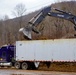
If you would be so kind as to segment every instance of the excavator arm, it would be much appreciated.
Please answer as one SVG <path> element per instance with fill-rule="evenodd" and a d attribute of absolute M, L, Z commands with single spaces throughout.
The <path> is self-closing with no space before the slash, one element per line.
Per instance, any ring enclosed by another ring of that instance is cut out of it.
<path fill-rule="evenodd" d="M 36 33 L 40 33 L 36 28 L 37 25 L 38 27 L 39 23 L 40 23 L 44 20 L 46 16 L 50 16 L 54 17 L 61 18 L 71 21 L 74 25 L 75 31 L 76 29 L 76 16 L 75 16 L 70 13 L 65 12 L 65 11 L 53 8 L 55 11 L 58 11 L 56 12 L 51 12 L 51 8 L 52 10 L 51 6 L 44 8 L 36 15 L 29 21 L 27 26 L 24 28 L 22 28 L 18 31 L 22 31 L 25 36 L 29 39 L 32 39 L 31 34 L 32 31 Z"/>
<path fill-rule="evenodd" d="M 18 31 L 22 32 L 23 32 L 23 33 L 28 39 L 32 39 L 31 34 L 32 31 L 36 33 L 39 33 L 39 31 L 37 31 L 35 27 L 41 22 L 43 21 L 43 20 L 47 15 L 50 11 L 51 10 L 51 6 L 44 8 L 39 12 L 29 21 L 27 26 L 23 28 L 22 28 Z"/>
<path fill-rule="evenodd" d="M 76 16 L 71 13 L 68 13 L 62 10 L 56 9 L 54 7 L 54 10 L 58 11 L 58 13 L 56 12 L 49 12 L 48 15 L 51 16 L 59 18 L 61 18 L 71 21 L 76 27 Z"/>

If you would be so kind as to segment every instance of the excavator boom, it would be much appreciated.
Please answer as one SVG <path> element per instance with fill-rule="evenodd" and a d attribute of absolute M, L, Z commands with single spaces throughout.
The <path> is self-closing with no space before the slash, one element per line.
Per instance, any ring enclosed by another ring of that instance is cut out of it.
<path fill-rule="evenodd" d="M 32 31 L 36 33 L 40 33 L 41 32 L 37 30 L 36 27 L 36 26 L 40 25 L 38 24 L 40 23 L 44 20 L 46 16 L 50 16 L 54 17 L 61 18 L 71 21 L 74 25 L 74 29 L 76 30 L 76 16 L 70 13 L 66 12 L 65 11 L 54 8 L 51 8 L 51 6 L 49 6 L 42 9 L 42 10 L 29 21 L 27 26 L 23 28 L 22 28 L 18 31 L 22 31 L 24 34 L 28 39 L 32 39 L 31 33 Z M 56 11 L 58 12 L 52 12 L 51 9 L 54 9 Z"/>

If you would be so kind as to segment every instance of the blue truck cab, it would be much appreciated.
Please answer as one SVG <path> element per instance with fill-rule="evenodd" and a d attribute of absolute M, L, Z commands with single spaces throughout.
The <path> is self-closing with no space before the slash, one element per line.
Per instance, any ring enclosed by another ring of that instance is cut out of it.
<path fill-rule="evenodd" d="M 13 45 L 5 45 L 7 46 L 2 46 L 0 49 L 0 66 L 11 66 L 12 61 L 13 63 L 14 58 L 15 46 Z"/>

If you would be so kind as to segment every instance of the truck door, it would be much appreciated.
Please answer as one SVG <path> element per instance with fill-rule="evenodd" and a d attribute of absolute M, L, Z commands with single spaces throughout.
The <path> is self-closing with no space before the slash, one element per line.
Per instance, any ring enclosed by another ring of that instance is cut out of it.
<path fill-rule="evenodd" d="M 2 54 L 2 58 L 5 59 L 6 59 L 6 51 L 3 51 Z"/>
<path fill-rule="evenodd" d="M 6 49 L 7 48 L 3 47 L 1 49 L 1 58 L 2 60 L 0 61 L 5 62 L 7 59 L 6 52 L 7 54 Z"/>

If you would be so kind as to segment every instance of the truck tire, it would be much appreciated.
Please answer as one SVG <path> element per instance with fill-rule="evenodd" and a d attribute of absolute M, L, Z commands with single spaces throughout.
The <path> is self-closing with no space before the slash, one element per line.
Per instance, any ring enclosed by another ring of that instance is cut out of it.
<path fill-rule="evenodd" d="M 20 69 L 21 67 L 21 66 L 20 62 L 15 62 L 14 66 L 15 66 L 16 69 Z"/>
<path fill-rule="evenodd" d="M 27 70 L 28 68 L 28 63 L 27 62 L 23 62 L 21 66 L 22 69 Z"/>

